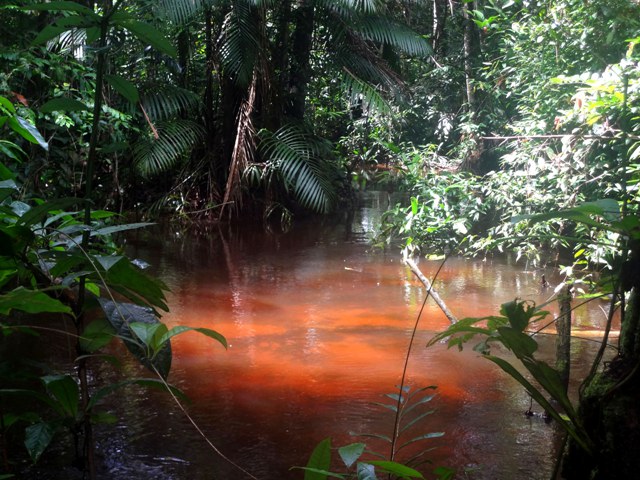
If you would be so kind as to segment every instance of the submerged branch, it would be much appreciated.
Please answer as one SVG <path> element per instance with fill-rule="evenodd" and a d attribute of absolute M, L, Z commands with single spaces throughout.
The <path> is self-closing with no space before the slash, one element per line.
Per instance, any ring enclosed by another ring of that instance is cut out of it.
<path fill-rule="evenodd" d="M 418 266 L 413 260 L 409 258 L 405 258 L 404 261 L 423 284 L 427 290 L 427 293 L 430 294 L 433 299 L 443 312 L 452 325 L 458 322 L 457 318 L 449 309 L 446 304 L 435 290 L 431 283 L 421 271 Z"/>

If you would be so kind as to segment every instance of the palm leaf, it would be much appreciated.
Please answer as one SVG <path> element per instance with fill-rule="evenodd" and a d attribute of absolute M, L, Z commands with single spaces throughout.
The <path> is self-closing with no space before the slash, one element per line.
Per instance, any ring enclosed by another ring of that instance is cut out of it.
<path fill-rule="evenodd" d="M 256 10 L 251 5 L 249 1 L 237 0 L 233 2 L 231 11 L 226 16 L 223 27 L 221 39 L 219 46 L 222 64 L 227 74 L 234 78 L 239 85 L 248 85 L 251 80 L 256 63 L 260 55 L 260 41 L 258 36 L 260 28 L 257 18 Z"/>
<path fill-rule="evenodd" d="M 342 88 L 350 97 L 350 102 L 352 105 L 358 103 L 361 99 L 363 112 L 374 111 L 383 114 L 391 113 L 391 108 L 389 103 L 378 89 L 374 86 L 360 79 L 352 72 L 345 67 L 342 79 Z"/>
<path fill-rule="evenodd" d="M 333 182 L 335 171 L 325 159 L 331 156 L 330 148 L 320 139 L 296 125 L 289 125 L 283 127 L 274 133 L 264 130 L 260 134 L 260 151 L 267 160 L 270 169 L 278 173 L 282 179 L 287 190 L 292 193 L 294 197 L 301 206 L 322 213 L 326 213 L 330 211 L 335 201 L 336 193 Z"/>
<path fill-rule="evenodd" d="M 215 3 L 214 0 L 155 0 L 157 1 L 151 2 L 158 17 L 165 18 L 178 25 L 183 25 L 189 22 L 207 7 L 213 3 Z"/>
<path fill-rule="evenodd" d="M 431 47 L 427 41 L 407 26 L 394 22 L 386 16 L 376 16 L 368 15 L 362 17 L 361 21 L 353 26 L 353 31 L 359 34 L 362 38 L 380 43 L 389 45 L 398 49 L 410 55 L 419 56 L 429 56 L 432 52 Z"/>
<path fill-rule="evenodd" d="M 158 138 L 145 138 L 138 141 L 133 147 L 134 162 L 138 171 L 144 176 L 149 176 L 163 172 L 175 165 L 182 156 L 194 148 L 204 137 L 204 131 L 201 126 L 191 121 L 178 119 L 180 120 L 165 121 L 156 123 Z"/>
<path fill-rule="evenodd" d="M 190 112 L 200 109 L 201 103 L 200 97 L 196 94 L 188 90 L 172 86 L 164 86 L 166 87 L 155 88 L 142 96 L 141 103 L 143 108 L 153 122 L 171 119 L 183 112 Z"/>

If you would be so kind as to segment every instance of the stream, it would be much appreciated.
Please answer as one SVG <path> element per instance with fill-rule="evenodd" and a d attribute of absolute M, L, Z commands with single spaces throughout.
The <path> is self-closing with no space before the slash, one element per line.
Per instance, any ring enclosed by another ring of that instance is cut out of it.
<path fill-rule="evenodd" d="M 169 285 L 168 303 L 172 311 L 162 319 L 171 327 L 177 325 L 213 328 L 228 338 L 228 350 L 204 335 L 188 332 L 173 339 L 173 365 L 169 381 L 190 396 L 186 409 L 208 440 L 204 439 L 167 393 L 131 387 L 121 392 L 109 406 L 118 417 L 117 424 L 97 427 L 101 479 L 249 479 L 235 464 L 259 479 L 303 479 L 304 471 L 290 467 L 304 466 L 317 443 L 330 436 L 335 447 L 363 441 L 372 450 L 388 455 L 387 443 L 360 434 L 392 435 L 393 412 L 375 403 L 393 403 L 386 395 L 397 391 L 411 334 L 425 296 L 424 288 L 395 252 L 373 250 L 368 239 L 388 201 L 386 194 L 370 194 L 352 219 L 325 225 L 314 222 L 296 225 L 292 232 L 279 234 L 253 230 L 193 232 L 165 226 L 130 238 L 127 253 L 151 264 L 150 270 Z M 404 454 L 429 449 L 423 458 L 431 462 L 418 467 L 426 476 L 437 466 L 455 467 L 461 479 L 548 479 L 562 434 L 539 416 L 525 417 L 530 397 L 516 382 L 471 349 L 473 342 L 461 352 L 439 344 L 426 349 L 428 340 L 449 322 L 431 299 L 422 313 L 408 366 L 407 383 L 412 390 L 435 385 L 436 396 L 420 411 L 435 410 L 407 431 L 406 439 L 438 431 L 445 435 L 424 440 L 398 454 L 397 461 L 406 460 Z M 448 259 L 433 286 L 458 318 L 496 314 L 501 304 L 517 297 L 542 303 L 553 293 L 540 291 L 541 273 L 553 284 L 559 281 L 552 270 L 537 270 L 503 259 Z M 587 373 L 606 319 L 600 305 L 594 304 L 575 310 L 574 333 L 586 337 L 572 342 L 572 392 Z M 94 374 L 97 382 L 109 382 L 125 375 L 150 376 L 133 361 L 126 361 L 116 378 L 111 367 L 96 367 Z M 554 336 L 538 335 L 541 358 L 553 358 Z M 425 275 L 432 279 L 441 262 L 423 260 L 419 265 Z M 113 351 L 127 358 L 125 350 L 114 345 Z M 227 458 L 221 458 L 208 441 Z M 554 301 L 548 310 L 558 311 Z"/>

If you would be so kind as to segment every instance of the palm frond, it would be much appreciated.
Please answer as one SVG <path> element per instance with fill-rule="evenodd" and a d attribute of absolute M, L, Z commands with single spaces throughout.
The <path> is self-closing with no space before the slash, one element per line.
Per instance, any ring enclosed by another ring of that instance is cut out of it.
<path fill-rule="evenodd" d="M 418 56 L 427 56 L 433 53 L 428 41 L 406 26 L 393 21 L 385 16 L 378 16 L 368 15 L 362 17 L 361 21 L 352 26 L 353 31 L 360 35 L 365 39 L 392 46 L 404 52 L 409 55 Z"/>
<path fill-rule="evenodd" d="M 242 173 L 246 168 L 253 155 L 255 148 L 255 140 L 254 142 L 255 131 L 253 126 L 252 115 L 255 104 L 256 94 L 257 72 L 254 72 L 253 78 L 246 98 L 241 105 L 238 115 L 236 137 L 228 176 L 225 191 L 221 213 L 222 216 L 226 205 L 232 201 L 237 210 L 240 206 L 238 203 L 241 199 L 240 192 L 240 181 Z"/>
<path fill-rule="evenodd" d="M 158 0 L 154 2 L 154 9 L 158 17 L 165 18 L 178 25 L 186 24 L 202 11 L 211 2 L 207 0 Z"/>
<path fill-rule="evenodd" d="M 204 129 L 193 121 L 179 119 L 170 121 L 158 122 L 156 125 L 159 138 L 142 138 L 133 145 L 133 154 L 136 168 L 145 178 L 163 172 L 177 164 L 181 157 L 195 147 L 204 138 Z"/>
<path fill-rule="evenodd" d="M 356 12 L 373 13 L 380 10 L 384 3 L 380 0 L 319 0 L 317 3 L 325 7 L 330 8 L 343 14 L 343 15 L 352 12 Z"/>
<path fill-rule="evenodd" d="M 233 2 L 232 8 L 225 19 L 219 45 L 219 49 L 224 69 L 231 77 L 235 78 L 237 83 L 241 85 L 248 85 L 251 80 L 256 63 L 260 55 L 260 43 L 259 36 L 260 29 L 255 9 L 245 0 L 238 0 Z"/>
<path fill-rule="evenodd" d="M 351 105 L 362 102 L 362 108 L 364 112 L 370 111 L 374 111 L 381 114 L 387 114 L 391 112 L 391 108 L 389 103 L 378 89 L 373 85 L 361 79 L 346 67 L 344 67 L 344 72 L 342 78 L 342 87 L 345 92 L 350 98 Z"/>
<path fill-rule="evenodd" d="M 337 195 L 334 186 L 335 170 L 327 159 L 331 157 L 331 149 L 325 142 L 297 125 L 286 125 L 274 133 L 266 130 L 261 131 L 260 138 L 260 151 L 267 162 L 270 169 L 278 173 L 282 179 L 286 188 L 301 206 L 322 213 L 328 213 L 333 206 Z"/>
<path fill-rule="evenodd" d="M 142 96 L 141 101 L 142 106 L 153 122 L 171 119 L 182 112 L 199 110 L 201 103 L 200 97 L 192 91 L 172 86 L 166 86 L 164 87 L 156 88 Z"/>

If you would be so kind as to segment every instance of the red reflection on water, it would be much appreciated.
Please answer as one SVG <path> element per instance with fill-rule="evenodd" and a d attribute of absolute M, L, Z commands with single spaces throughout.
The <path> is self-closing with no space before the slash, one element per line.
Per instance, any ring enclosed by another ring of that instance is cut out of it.
<path fill-rule="evenodd" d="M 163 319 L 169 324 L 213 328 L 225 336 L 230 346 L 226 351 L 217 342 L 196 333 L 183 334 L 173 341 L 174 365 L 170 380 L 181 387 L 194 401 L 188 409 L 203 430 L 229 457 L 259 478 L 302 478 L 300 471 L 289 471 L 292 465 L 304 465 L 315 444 L 330 435 L 339 445 L 363 440 L 348 433 L 392 434 L 393 415 L 371 403 L 383 401 L 399 384 L 411 332 L 424 298 L 423 288 L 395 256 L 369 255 L 363 245 L 334 242 L 306 246 L 302 240 L 286 245 L 258 241 L 238 247 L 229 243 L 200 242 L 194 239 L 173 250 L 171 244 L 162 244 L 162 250 L 138 252 L 148 261 L 165 266 L 158 272 L 173 290 L 168 299 L 172 312 Z M 436 384 L 438 396 L 426 406 L 438 410 L 412 429 L 416 435 L 444 430 L 444 438 L 429 440 L 427 445 L 440 447 L 428 456 L 436 463 L 462 468 L 469 465 L 481 467 L 471 478 L 547 478 L 553 461 L 555 435 L 554 428 L 521 415 L 530 405 L 526 393 L 495 366 L 468 349 L 461 353 L 447 350 L 444 345 L 424 348 L 434 332 L 448 326 L 445 316 L 429 301 L 421 318 L 408 371 L 408 383 L 413 389 Z M 453 259 L 447 262 L 434 286 L 458 317 L 496 314 L 500 304 L 519 296 L 542 302 L 549 295 L 540 292 L 537 274 L 501 263 Z M 185 427 L 172 455 L 186 460 L 189 465 L 181 474 L 194 478 L 208 478 L 212 470 L 223 478 L 241 478 L 239 473 L 215 456 L 194 432 Z M 588 364 L 584 359 L 586 347 L 577 352 L 576 378 Z M 440 264 L 430 261 L 422 265 L 425 275 L 432 276 Z M 600 324 L 589 320 L 587 328 L 598 331 Z"/>

